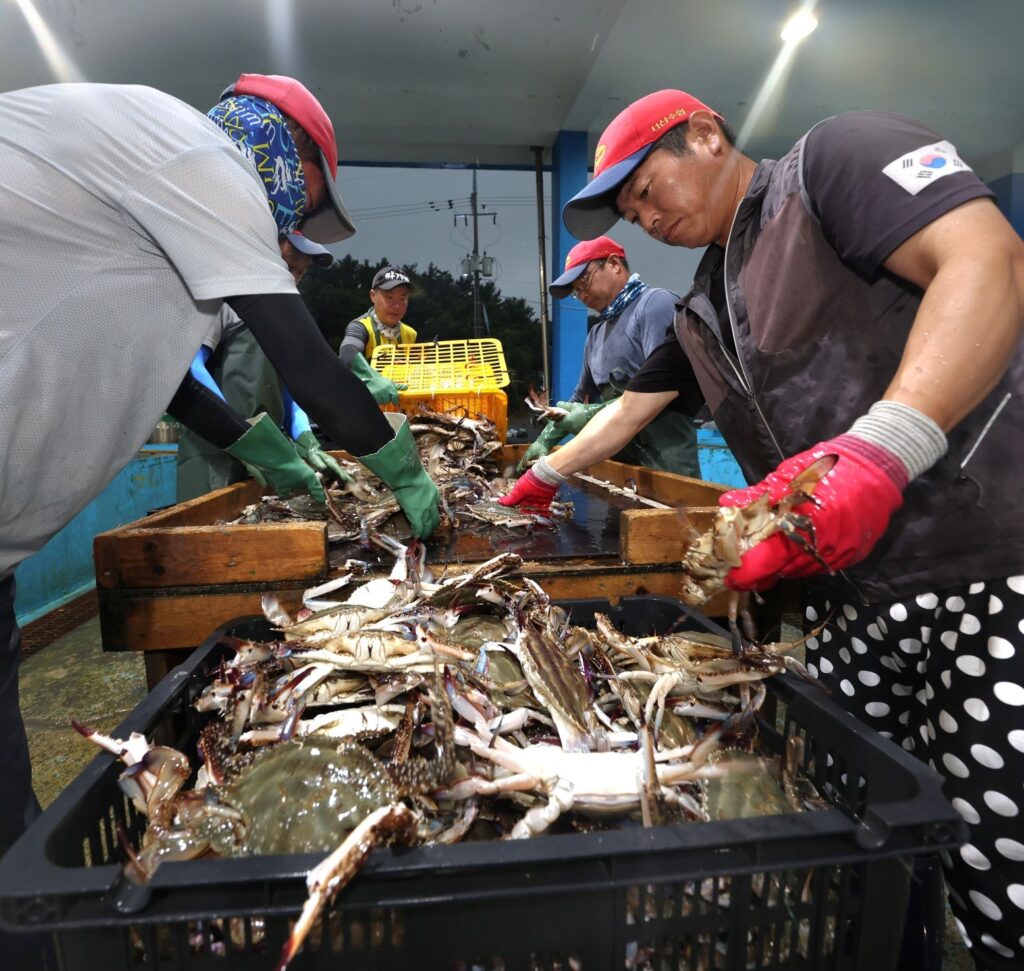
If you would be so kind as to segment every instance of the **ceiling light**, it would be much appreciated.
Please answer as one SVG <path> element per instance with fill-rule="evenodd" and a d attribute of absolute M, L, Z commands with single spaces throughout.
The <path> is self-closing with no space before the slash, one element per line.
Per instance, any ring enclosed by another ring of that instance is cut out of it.
<path fill-rule="evenodd" d="M 55 35 L 36 8 L 32 0 L 15 0 L 55 78 L 61 82 L 85 81 L 85 77 L 70 56 L 66 53 Z"/>
<path fill-rule="evenodd" d="M 787 21 L 781 33 L 781 39 L 788 43 L 795 43 L 807 36 L 817 27 L 818 21 L 811 11 L 811 6 L 804 6 Z"/>

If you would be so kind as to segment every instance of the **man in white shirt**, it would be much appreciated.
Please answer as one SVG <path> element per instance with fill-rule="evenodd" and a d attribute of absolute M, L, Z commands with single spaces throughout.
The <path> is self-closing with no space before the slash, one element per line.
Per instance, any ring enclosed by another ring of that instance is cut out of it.
<path fill-rule="evenodd" d="M 316 242 L 336 242 L 355 232 L 335 184 L 338 152 L 330 119 L 309 91 L 292 78 L 243 74 L 207 117 L 165 93 L 139 86 L 76 84 L 31 88 L 0 94 L 0 322 L 0 763 L 6 798 L 0 801 L 0 853 L 4 852 L 38 810 L 31 788 L 28 755 L 17 699 L 18 629 L 15 620 L 13 570 L 89 503 L 134 456 L 165 410 L 268 475 L 281 490 L 307 488 L 315 479 L 278 430 L 279 443 L 260 423 L 250 426 L 189 376 L 189 365 L 226 301 L 245 322 L 304 408 L 329 434 L 391 485 L 417 536 L 429 533 L 437 522 L 437 492 L 418 461 L 408 425 L 386 420 L 362 385 L 328 349 L 279 254 L 278 235 L 299 227 Z M 0 953 L 12 957 L 4 938 Z M 39 966 L 36 959 L 11 966 Z"/>

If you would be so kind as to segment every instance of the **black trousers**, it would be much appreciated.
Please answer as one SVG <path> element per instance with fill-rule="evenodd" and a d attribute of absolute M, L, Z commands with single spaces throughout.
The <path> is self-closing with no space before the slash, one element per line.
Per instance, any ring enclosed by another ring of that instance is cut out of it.
<path fill-rule="evenodd" d="M 21 636 L 14 612 L 15 583 L 13 574 L 0 580 L 0 777 L 3 781 L 3 795 L 0 799 L 0 857 L 4 854 L 16 840 L 42 812 L 31 786 L 31 768 L 26 734 L 19 704 L 18 673 L 21 650 Z M 30 934 L 10 933 L 0 926 L 0 966 L 35 971 L 55 966 L 50 936 L 46 934 Z"/>
<path fill-rule="evenodd" d="M 807 626 L 832 618 L 820 635 L 807 641 L 807 668 L 833 690 L 833 698 L 861 720 L 928 764 L 944 778 L 944 791 L 969 827 L 969 842 L 955 852 L 942 854 L 951 906 L 960 932 L 978 968 L 987 971 L 1017 971 L 1024 966 L 1024 631 L 1024 579 L 1024 575 L 963 584 L 948 590 L 925 593 L 903 601 L 866 606 L 837 602 L 810 588 L 804 594 Z"/>

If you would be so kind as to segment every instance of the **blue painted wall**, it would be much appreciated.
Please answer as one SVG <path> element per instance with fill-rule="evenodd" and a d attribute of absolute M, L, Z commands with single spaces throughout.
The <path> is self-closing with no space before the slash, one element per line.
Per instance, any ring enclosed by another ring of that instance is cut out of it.
<path fill-rule="evenodd" d="M 19 624 L 28 623 L 90 589 L 95 583 L 92 547 L 94 535 L 143 517 L 154 510 L 176 502 L 176 462 L 177 446 L 151 446 L 120 471 L 108 487 L 60 531 L 36 554 L 22 562 L 16 569 L 16 614 Z"/>
<path fill-rule="evenodd" d="M 551 192 L 551 220 L 553 241 L 549 282 L 562 274 L 568 252 L 577 241 L 565 228 L 561 216 L 563 205 L 586 184 L 588 168 L 586 132 L 560 131 L 556 139 L 552 151 Z M 587 330 L 587 308 L 573 297 L 562 300 L 551 299 L 552 342 L 550 402 L 567 399 L 577 385 L 582 366 L 583 352 Z"/>
<path fill-rule="evenodd" d="M 739 466 L 718 429 L 701 429 L 697 430 L 698 455 L 702 480 L 737 487 L 744 487 L 748 484 L 743 475 Z"/>

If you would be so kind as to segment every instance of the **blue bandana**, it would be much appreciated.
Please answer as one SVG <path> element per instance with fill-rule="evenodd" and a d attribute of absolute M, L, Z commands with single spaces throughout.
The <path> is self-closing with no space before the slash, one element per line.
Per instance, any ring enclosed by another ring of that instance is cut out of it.
<path fill-rule="evenodd" d="M 265 100 L 245 95 L 223 99 L 207 113 L 209 118 L 222 128 L 254 167 L 263 181 L 273 215 L 280 234 L 291 232 L 297 227 L 305 212 L 305 180 L 299 154 L 289 129 L 279 109 Z"/>
<path fill-rule="evenodd" d="M 612 302 L 599 316 L 598 320 L 605 320 L 618 316 L 637 298 L 648 288 L 647 284 L 643 283 L 638 274 L 634 273 L 630 277 L 625 285 Z"/>

